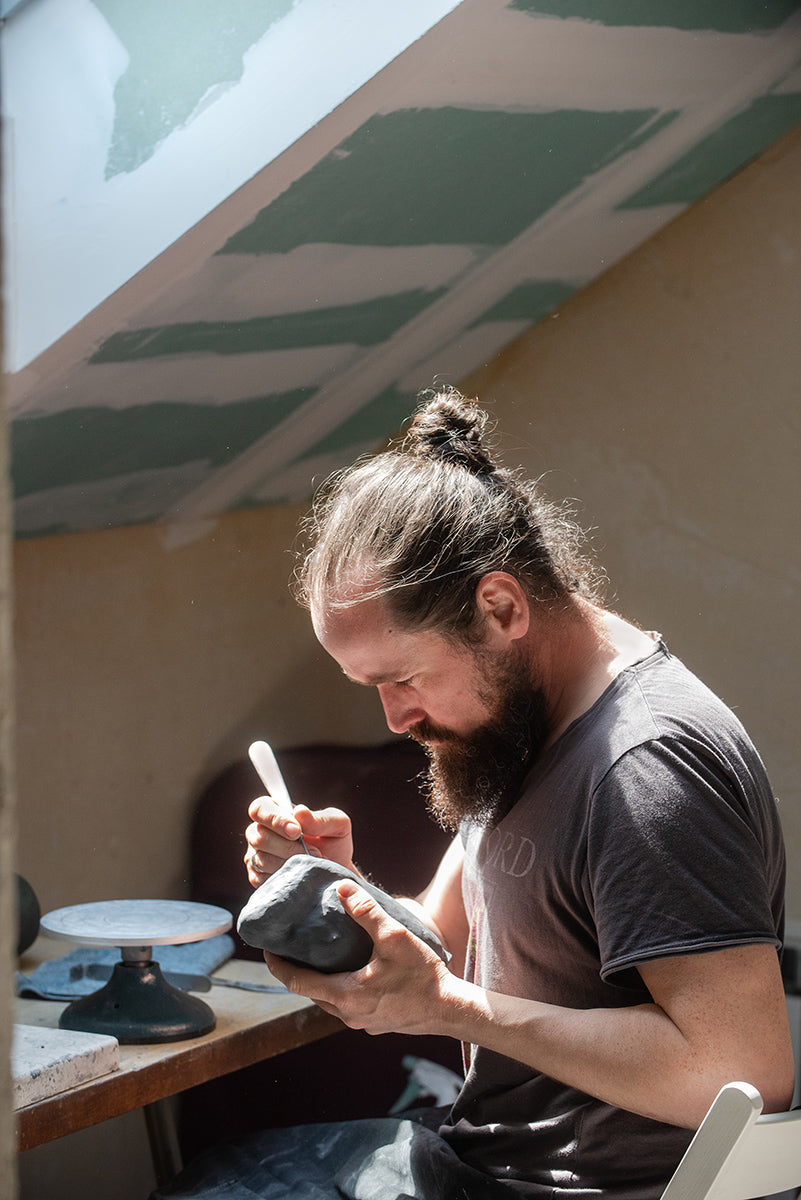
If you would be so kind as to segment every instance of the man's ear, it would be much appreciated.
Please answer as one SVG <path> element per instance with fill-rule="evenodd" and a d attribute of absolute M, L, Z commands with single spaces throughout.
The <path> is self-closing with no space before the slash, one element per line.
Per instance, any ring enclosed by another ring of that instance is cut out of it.
<path fill-rule="evenodd" d="M 476 588 L 476 601 L 477 609 L 484 622 L 488 635 L 496 635 L 508 643 L 524 637 L 528 631 L 530 623 L 530 610 L 528 598 L 519 581 L 509 573 L 495 570 L 482 577 Z"/>

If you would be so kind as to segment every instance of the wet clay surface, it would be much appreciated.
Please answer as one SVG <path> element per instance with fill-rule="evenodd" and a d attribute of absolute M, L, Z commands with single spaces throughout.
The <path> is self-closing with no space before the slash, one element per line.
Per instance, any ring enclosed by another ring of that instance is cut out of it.
<path fill-rule="evenodd" d="M 246 943 L 302 965 L 327 973 L 357 970 L 369 962 L 373 946 L 371 938 L 344 910 L 336 892 L 337 881 L 350 878 L 370 894 L 388 914 L 422 940 L 445 961 L 447 956 L 435 935 L 407 908 L 384 891 L 330 860 L 295 854 L 253 894 L 238 918 L 238 932 Z"/>

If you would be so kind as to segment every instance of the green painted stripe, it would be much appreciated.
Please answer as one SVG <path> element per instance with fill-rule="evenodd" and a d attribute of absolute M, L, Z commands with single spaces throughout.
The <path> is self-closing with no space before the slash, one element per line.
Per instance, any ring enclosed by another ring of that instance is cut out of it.
<path fill-rule="evenodd" d="M 237 457 L 312 395 L 316 389 L 298 389 L 290 392 L 216 405 L 157 402 L 119 410 L 88 408 L 76 408 L 47 416 L 20 418 L 11 424 L 12 477 L 15 495 L 20 497 L 80 482 L 87 483 L 140 471 L 173 467 L 196 461 L 208 461 L 210 467 L 217 467 Z"/>
<path fill-rule="evenodd" d="M 691 203 L 735 173 L 801 120 L 801 94 L 765 96 L 756 100 L 746 110 L 729 120 L 719 129 L 701 141 L 669 168 L 617 207 L 621 209 L 639 208 L 666 204 Z"/>
<path fill-rule="evenodd" d="M 578 289 L 578 285 L 558 280 L 542 280 L 523 283 L 515 288 L 484 314 L 472 323 L 475 326 L 490 321 L 527 320 L 534 324 L 550 314 L 574 294 Z"/>
<path fill-rule="evenodd" d="M 743 33 L 776 28 L 801 7 L 798 0 L 660 0 L 656 3 L 647 3 L 642 0 L 511 0 L 507 7 L 534 15 L 546 15 L 567 18 L 580 18 L 612 26 L 665 26 L 689 30 L 713 30 L 721 32 Z"/>
<path fill-rule="evenodd" d="M 186 354 L 206 354 L 231 355 L 339 344 L 354 344 L 369 346 L 382 342 L 443 294 L 444 289 L 430 290 L 419 288 L 394 295 L 377 297 L 356 304 L 235 321 L 179 323 L 117 333 L 106 339 L 89 361 L 93 363 L 107 363 Z"/>
<path fill-rule="evenodd" d="M 417 404 L 417 393 L 403 392 L 393 386 L 385 390 L 357 412 L 345 420 L 329 434 L 315 443 L 299 456 L 298 462 L 319 456 L 344 452 L 354 446 L 372 443 L 378 448 L 390 437 L 396 434 L 405 420 L 410 416 Z"/>
<path fill-rule="evenodd" d="M 14 535 L 15 539 L 21 541 L 52 536 L 60 536 L 74 532 L 73 528 L 68 523 L 55 523 L 34 530 L 16 531 Z M 106 529 L 115 526 L 115 522 L 107 521 L 97 527 Z"/>
<path fill-rule="evenodd" d="M 565 110 L 541 113 L 470 110 L 448 107 L 436 109 L 406 110 L 375 116 L 258 214 L 254 221 L 230 239 L 220 253 L 280 253 L 314 242 L 391 246 L 435 244 L 497 245 L 507 243 L 595 171 L 622 152 L 634 137 L 655 133 L 655 109 L 608 112 Z"/>
<path fill-rule="evenodd" d="M 114 121 L 105 171 L 107 180 L 122 172 L 131 172 L 151 157 L 160 141 L 186 122 L 204 97 L 240 81 L 244 71 L 244 55 L 271 27 L 291 10 L 294 0 L 228 0 L 223 4 L 183 0 L 136 0 L 93 0 L 129 55 L 127 65 L 114 90 Z"/>

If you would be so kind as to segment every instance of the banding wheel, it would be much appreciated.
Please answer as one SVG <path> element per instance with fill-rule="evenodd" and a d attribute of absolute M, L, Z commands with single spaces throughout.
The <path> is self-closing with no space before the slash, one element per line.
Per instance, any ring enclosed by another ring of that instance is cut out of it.
<path fill-rule="evenodd" d="M 103 987 L 68 1004 L 58 1021 L 61 1028 L 115 1036 L 120 1043 L 135 1044 L 175 1041 L 208 1033 L 215 1027 L 215 1012 L 203 1001 L 167 983 L 153 954 L 153 946 L 202 941 L 227 931 L 232 925 L 232 915 L 220 907 L 190 902 L 154 900 L 121 900 L 91 903 L 55 910 L 41 919 L 41 931 L 49 936 L 83 946 L 115 946 L 121 950 L 121 961 L 115 964 L 110 980 Z"/>

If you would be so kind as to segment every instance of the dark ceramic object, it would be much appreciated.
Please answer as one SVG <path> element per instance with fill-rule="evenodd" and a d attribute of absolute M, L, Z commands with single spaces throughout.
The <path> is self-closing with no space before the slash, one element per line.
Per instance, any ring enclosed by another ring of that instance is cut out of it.
<path fill-rule="evenodd" d="M 41 915 L 39 902 L 33 889 L 28 881 L 17 873 L 16 878 L 16 892 L 18 927 L 17 956 L 21 954 L 32 945 L 38 935 Z"/>
<path fill-rule="evenodd" d="M 346 869 L 328 860 L 305 855 L 295 855 L 256 890 L 238 917 L 238 933 L 247 944 L 324 973 L 332 973 L 357 970 L 366 965 L 372 954 L 373 945 L 368 933 L 345 912 L 336 892 L 337 881 L 352 879 L 371 895 L 387 913 L 430 947 L 446 962 L 448 957 L 434 934 L 400 902 Z"/>

